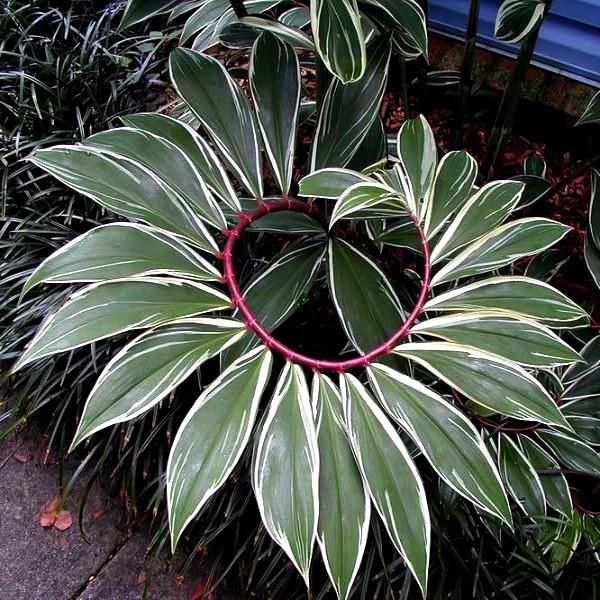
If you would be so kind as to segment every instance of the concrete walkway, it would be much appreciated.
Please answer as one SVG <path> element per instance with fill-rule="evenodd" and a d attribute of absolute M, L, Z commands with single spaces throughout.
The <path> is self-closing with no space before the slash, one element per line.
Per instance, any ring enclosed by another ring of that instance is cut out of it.
<path fill-rule="evenodd" d="M 184 579 L 178 578 L 177 561 L 169 565 L 168 556 L 145 559 L 147 537 L 141 532 L 132 533 L 121 529 L 120 522 L 123 516 L 122 508 L 97 487 L 90 493 L 83 521 L 83 527 L 87 541 L 83 539 L 78 524 L 79 505 L 86 477 L 79 478 L 67 501 L 66 509 L 72 513 L 73 524 L 62 531 L 54 527 L 45 528 L 40 525 L 40 515 L 57 494 L 58 465 L 43 465 L 43 453 L 30 444 L 12 440 L 0 447 L 0 599 L 5 600 L 136 600 L 142 599 L 179 600 L 199 600 L 203 574 L 199 566 L 190 570 Z M 220 600 L 224 597 L 216 593 L 203 597 L 207 600 Z M 69 477 L 76 466 L 72 464 L 65 476 Z"/>

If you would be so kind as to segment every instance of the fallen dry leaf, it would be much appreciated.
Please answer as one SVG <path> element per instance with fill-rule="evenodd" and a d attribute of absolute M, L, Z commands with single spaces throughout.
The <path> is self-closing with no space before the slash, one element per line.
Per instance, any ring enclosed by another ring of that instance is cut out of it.
<path fill-rule="evenodd" d="M 40 515 L 39 522 L 42 527 L 47 528 L 53 527 L 61 531 L 64 531 L 72 526 L 73 520 L 71 513 L 65 510 L 57 511 L 61 501 L 61 496 L 57 495 L 45 508 Z"/>
<path fill-rule="evenodd" d="M 71 527 L 73 523 L 73 519 L 71 514 L 69 511 L 63 510 L 56 514 L 54 523 L 53 524 L 54 528 L 63 531 Z"/>
<path fill-rule="evenodd" d="M 27 452 L 18 452 L 13 455 L 14 459 L 18 462 L 23 464 L 28 462 L 32 460 L 34 457 L 33 453 Z"/>

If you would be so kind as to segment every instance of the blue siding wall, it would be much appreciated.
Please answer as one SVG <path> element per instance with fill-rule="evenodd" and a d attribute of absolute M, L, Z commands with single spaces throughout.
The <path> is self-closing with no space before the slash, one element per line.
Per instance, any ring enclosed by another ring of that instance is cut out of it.
<path fill-rule="evenodd" d="M 541 29 L 533 62 L 541 66 L 596 86 L 600 86 L 600 0 L 554 0 L 551 10 Z M 430 12 L 430 27 L 434 30 L 460 38 L 464 36 L 467 18 L 469 0 L 429 0 Z M 510 55 L 515 55 L 518 50 L 518 44 L 509 44 L 496 40 L 493 35 L 495 18 L 501 0 L 481 0 L 478 41 L 482 45 Z"/>

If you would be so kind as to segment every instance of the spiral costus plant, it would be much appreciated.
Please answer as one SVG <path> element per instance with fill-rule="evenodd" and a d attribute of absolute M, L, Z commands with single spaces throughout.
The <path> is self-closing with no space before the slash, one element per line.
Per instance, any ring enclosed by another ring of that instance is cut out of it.
<path fill-rule="evenodd" d="M 574 512 L 564 474 L 542 477 L 535 470 L 583 460 L 600 474 L 599 455 L 577 436 L 560 403 L 546 388 L 548 373 L 568 371 L 582 357 L 553 331 L 586 325 L 586 312 L 549 284 L 511 271 L 514 262 L 549 248 L 566 234 L 569 228 L 547 218 L 509 218 L 520 205 L 523 183 L 511 180 L 476 186 L 477 164 L 465 151 L 448 152 L 439 162 L 432 131 L 423 116 L 406 122 L 397 136 L 396 157 L 366 150 L 365 139 L 380 123 L 377 111 L 385 86 L 391 42 L 385 35 L 366 44 L 364 65 L 343 65 L 330 57 L 334 70 L 349 75 L 331 81 L 319 113 L 305 177 L 295 184 L 294 169 L 301 98 L 300 65 L 292 44 L 266 31 L 254 42 L 249 69 L 249 97 L 216 59 L 192 50 L 176 49 L 170 59 L 172 83 L 196 120 L 188 123 L 165 115 L 144 113 L 123 118 L 124 126 L 93 135 L 80 144 L 38 150 L 30 160 L 64 183 L 129 221 L 100 226 L 70 242 L 43 262 L 30 277 L 23 293 L 42 283 L 86 283 L 57 311 L 47 317 L 15 368 L 102 339 L 140 330 L 110 361 L 88 397 L 72 447 L 106 427 L 138 417 L 155 406 L 209 359 L 220 356 L 221 374 L 204 389 L 179 428 L 172 445 L 166 473 L 169 520 L 173 549 L 200 509 L 233 472 L 252 437 L 254 443 L 251 480 L 264 525 L 307 582 L 315 540 L 338 597 L 347 599 L 361 562 L 373 507 L 425 596 L 431 532 L 426 492 L 414 458 L 421 454 L 445 483 L 488 517 L 512 525 L 510 500 L 534 519 L 552 509 L 568 516 Z M 317 281 L 324 281 L 353 355 L 319 359 L 283 344 L 276 329 L 292 316 Z M 265 232 L 275 234 L 276 243 L 296 237 L 260 272 L 242 281 L 238 245 Z M 380 258 L 395 247 L 414 255 L 416 290 L 400 288 Z M 265 194 L 263 155 L 267 158 L 277 194 Z M 484 421 L 499 424 L 494 436 L 481 436 Z M 510 435 L 505 419 L 525 427 L 521 434 Z M 563 448 L 577 449 L 567 461 Z"/>

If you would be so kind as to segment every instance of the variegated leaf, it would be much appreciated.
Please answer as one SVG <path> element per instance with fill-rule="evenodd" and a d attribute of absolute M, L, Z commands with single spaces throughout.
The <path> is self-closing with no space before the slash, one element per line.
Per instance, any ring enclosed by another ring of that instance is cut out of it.
<path fill-rule="evenodd" d="M 218 246 L 196 214 L 194 209 L 172 192 L 154 175 L 148 170 L 129 160 L 114 158 L 80 145 L 70 146 L 57 146 L 36 151 L 30 159 L 32 163 L 50 173 L 60 181 L 113 212 L 131 219 L 142 221 L 178 235 L 202 249 L 217 254 Z"/>
<path fill-rule="evenodd" d="M 211 18 L 216 17 L 209 23 L 207 19 L 203 24 L 199 22 L 195 23 L 196 32 L 189 34 L 195 36 L 192 45 L 192 49 L 201 52 L 203 52 L 219 43 L 222 39 L 223 35 L 228 28 L 239 26 L 248 30 L 253 29 L 254 33 L 260 33 L 255 29 L 251 28 L 249 25 L 243 24 L 237 16 L 230 3 L 228 1 L 225 9 L 221 8 L 221 13 L 217 16 L 217 11 L 210 14 Z M 256 15 L 270 10 L 282 2 L 280 0 L 244 0 L 244 6 L 249 15 Z M 213 3 L 221 0 L 209 0 Z M 189 29 L 190 33 L 193 29 L 190 25 Z"/>
<path fill-rule="evenodd" d="M 314 238 L 302 241 L 283 252 L 264 270 L 252 279 L 243 292 L 244 298 L 256 317 L 268 331 L 273 331 L 295 312 L 314 282 L 322 263 L 327 247 L 323 239 Z M 223 354 L 223 363 L 227 364 L 231 361 L 259 343 L 258 337 L 250 333 Z"/>
<path fill-rule="evenodd" d="M 299 181 L 299 196 L 310 197 L 315 197 L 329 199 L 337 199 L 349 188 L 359 183 L 372 183 L 371 179 L 361 173 L 349 169 L 333 168 L 324 168 L 309 174 Z"/>
<path fill-rule="evenodd" d="M 199 217 L 212 225 L 220 231 L 224 229 L 226 225 L 224 216 L 216 201 L 195 166 L 183 151 L 166 139 L 143 130 L 125 127 L 100 132 L 89 137 L 83 142 L 84 146 L 117 158 L 129 159 L 143 168 L 149 170 L 169 189 L 180 196 L 185 202 L 195 210 Z"/>
<path fill-rule="evenodd" d="M 478 170 L 477 161 L 466 152 L 462 151 L 454 151 L 446 154 L 438 164 L 432 188 L 426 202 L 425 221 L 424 227 L 430 239 L 439 231 L 454 212 L 460 209 L 471 195 L 473 186 L 477 176 Z"/>
<path fill-rule="evenodd" d="M 575 125 L 576 126 L 586 125 L 591 124 L 596 124 L 600 123 L 600 91 L 597 91 L 591 99 L 583 113 Z"/>
<path fill-rule="evenodd" d="M 310 37 L 300 30 L 285 25 L 277 21 L 265 18 L 253 16 L 248 16 L 240 19 L 240 23 L 250 26 L 263 32 L 269 32 L 294 47 L 306 50 L 314 51 L 314 44 Z"/>
<path fill-rule="evenodd" d="M 437 148 L 431 127 L 422 114 L 414 119 L 409 119 L 404 122 L 397 135 L 397 153 L 411 181 L 416 204 L 415 209 L 418 214 L 423 214 L 426 209 L 422 204 L 429 194 L 437 168 Z"/>
<path fill-rule="evenodd" d="M 354 155 L 377 117 L 387 78 L 388 66 L 391 48 L 388 38 L 382 37 L 369 44 L 367 51 L 367 66 L 363 77 L 357 82 L 345 84 L 335 77 L 325 95 L 319 117 L 313 143 L 310 165 L 310 171 L 331 167 L 345 167 Z"/>
<path fill-rule="evenodd" d="M 372 181 L 363 183 L 358 183 L 347 189 L 340 197 L 335 205 L 330 218 L 329 225 L 330 230 L 337 221 L 344 219 L 356 219 L 360 220 L 393 218 L 403 213 L 407 208 L 405 199 L 401 198 L 393 189 Z"/>
<path fill-rule="evenodd" d="M 479 238 L 504 221 L 518 203 L 523 190 L 523 184 L 515 181 L 493 181 L 479 189 L 462 207 L 433 248 L 431 259 L 434 264 L 447 257 L 458 249 Z"/>
<path fill-rule="evenodd" d="M 194 319 L 183 319 L 144 333 L 128 344 L 112 358 L 96 382 L 86 402 L 71 448 L 94 433 L 109 426 L 130 420 L 146 412 L 164 398 L 205 361 L 221 352 L 244 334 L 245 329 L 243 323 L 231 319 L 215 318 L 198 318 Z"/>
<path fill-rule="evenodd" d="M 328 267 L 329 289 L 342 325 L 349 339 L 358 350 L 365 352 L 388 339 L 390 335 L 396 331 L 402 322 L 403 314 L 400 303 L 389 281 L 377 266 L 363 254 L 341 239 L 330 239 L 329 244 Z"/>
<path fill-rule="evenodd" d="M 177 5 L 180 0 L 128 0 L 119 28 L 126 28 L 145 20 L 153 16 L 167 12 Z"/>
<path fill-rule="evenodd" d="M 347 83 L 359 80 L 364 73 L 366 66 L 366 48 L 356 0 L 337 0 L 333 3 L 329 0 L 310 0 L 311 27 L 317 50 L 324 63 L 331 73 L 340 79 L 343 83 Z"/>
<path fill-rule="evenodd" d="M 567 415 L 567 420 L 575 432 L 578 438 L 588 444 L 597 446 L 600 445 L 600 418 L 586 415 Z"/>
<path fill-rule="evenodd" d="M 511 524 L 511 512 L 500 477 L 480 435 L 468 419 L 436 393 L 417 381 L 384 365 L 375 363 L 368 370 L 370 383 L 383 407 L 411 437 L 438 474 L 450 487 L 482 509 Z"/>
<path fill-rule="evenodd" d="M 147 277 L 111 281 L 92 284 L 77 292 L 55 313 L 49 316 L 43 323 L 14 368 L 18 369 L 40 358 L 82 346 L 98 340 L 136 329 L 154 327 L 178 319 L 227 308 L 230 304 L 229 298 L 221 292 L 202 283 L 170 278 L 157 278 Z"/>
<path fill-rule="evenodd" d="M 501 5 L 497 14 L 494 33 L 497 38 L 503 41 L 515 43 L 521 41 L 533 31 L 541 22 L 544 16 L 545 8 L 545 2 L 542 0 L 504 0 Z"/>
<path fill-rule="evenodd" d="M 506 435 L 502 434 L 498 438 L 498 458 L 499 468 L 507 488 L 516 503 L 523 512 L 534 520 L 543 518 L 546 514 L 546 500 L 544 490 L 538 475 L 531 463 L 511 438 Z"/>
<path fill-rule="evenodd" d="M 583 473 L 587 473 L 599 477 L 600 475 L 600 455 L 586 443 L 572 436 L 565 433 L 551 430 L 540 430 L 536 432 L 538 436 L 555 455 L 561 463 L 572 469 Z"/>
<path fill-rule="evenodd" d="M 600 290 L 600 247 L 595 244 L 588 230 L 584 243 L 584 256 L 586 265 L 595 284 Z"/>
<path fill-rule="evenodd" d="M 280 15 L 278 20 L 285 25 L 297 29 L 301 29 L 310 24 L 311 17 L 309 8 L 305 6 L 296 6 L 287 10 Z"/>
<path fill-rule="evenodd" d="M 479 312 L 449 315 L 422 321 L 412 328 L 413 333 L 441 338 L 447 341 L 474 347 L 526 366 L 535 367 L 552 367 L 569 364 L 581 360 L 580 355 L 549 329 L 532 320 L 498 313 Z"/>
<path fill-rule="evenodd" d="M 475 403 L 491 411 L 523 420 L 532 420 L 569 429 L 570 427 L 549 394 L 536 379 L 519 366 L 489 353 L 466 346 L 443 342 L 429 342 L 425 343 L 406 343 L 396 347 L 394 353 L 413 360 L 426 368 Z"/>
<path fill-rule="evenodd" d="M 549 219 L 532 217 L 512 221 L 495 229 L 467 247 L 454 258 L 442 267 L 434 276 L 431 282 L 432 286 L 498 269 L 511 264 L 521 258 L 539 253 L 555 244 L 570 231 L 570 227 Z"/>
<path fill-rule="evenodd" d="M 257 198 L 262 197 L 262 173 L 257 133 L 255 129 L 252 112 L 247 99 L 241 89 L 229 75 L 219 61 L 212 57 L 179 47 L 170 54 L 170 64 L 171 78 L 178 93 L 185 101 L 207 131 L 227 162 L 238 177 L 241 183 Z"/>
<path fill-rule="evenodd" d="M 553 538 L 550 550 L 550 570 L 553 575 L 558 575 L 573 556 L 580 542 L 583 532 L 581 515 L 575 510 L 570 517 L 559 526 L 556 534 Z"/>
<path fill-rule="evenodd" d="M 293 48 L 266 31 L 256 41 L 251 54 L 249 72 L 250 87 L 257 117 L 267 155 L 279 186 L 282 193 L 287 194 L 291 183 L 296 138 L 298 114 L 300 99 L 300 73 L 298 59 Z M 277 92 L 274 94 L 273 81 L 277 81 Z"/>
<path fill-rule="evenodd" d="M 596 169 L 592 169 L 591 174 L 591 186 L 590 205 L 588 217 L 589 227 L 588 233 L 595 245 L 597 249 L 600 249 L 600 171 Z"/>
<path fill-rule="evenodd" d="M 319 494 L 319 522 L 317 536 L 324 562 L 338 598 L 345 600 L 349 596 L 352 585 L 358 571 L 367 542 L 371 508 L 369 495 L 354 459 L 347 435 L 340 392 L 329 378 L 317 373 L 313 378 L 312 401 L 317 417 L 318 441 L 320 461 Z"/>
<path fill-rule="evenodd" d="M 237 464 L 249 440 L 255 420 L 261 397 L 269 377 L 271 365 L 271 354 L 263 348 L 257 348 L 237 360 L 204 390 L 183 421 L 176 434 L 167 465 L 167 503 L 172 546 L 174 550 L 183 531 L 213 494 L 221 487 Z"/>
<path fill-rule="evenodd" d="M 231 6 L 228 0 L 204 0 L 198 8 L 190 15 L 186 21 L 181 34 L 180 41 L 181 45 L 185 44 L 188 40 L 216 22 Z"/>
<path fill-rule="evenodd" d="M 422 253 L 422 242 L 416 228 L 415 223 L 411 216 L 405 216 L 396 219 L 390 222 L 386 222 L 386 227 L 373 235 L 373 239 L 378 242 L 388 245 L 397 247 L 408 248 L 418 253 Z"/>
<path fill-rule="evenodd" d="M 217 281 L 222 277 L 216 268 L 177 238 L 163 231 L 139 224 L 125 223 L 114 223 L 97 227 L 83 234 L 60 248 L 41 263 L 28 278 L 23 288 L 23 294 L 41 283 L 63 283 L 94 282 L 138 276 L 153 275 L 166 275 L 188 277 L 195 279 Z"/>
<path fill-rule="evenodd" d="M 419 3 L 415 0 L 362 0 L 363 4 L 374 6 L 380 9 L 385 16 L 386 22 L 390 28 L 395 30 L 394 32 L 396 40 L 400 43 L 403 48 L 410 48 L 410 55 L 413 57 L 423 54 L 426 59 L 428 55 L 428 41 L 426 19 L 425 15 Z"/>
<path fill-rule="evenodd" d="M 340 380 L 345 419 L 350 441 L 360 470 L 372 500 L 393 543 L 419 584 L 424 598 L 426 595 L 431 535 L 430 518 L 425 491 L 418 472 L 407 450 L 398 434 L 362 384 L 353 375 L 343 374 Z"/>
<path fill-rule="evenodd" d="M 197 170 L 210 188 L 233 210 L 240 210 L 240 205 L 238 199 L 224 168 L 210 145 L 187 123 L 159 113 L 140 113 L 121 117 L 125 125 L 137 128 L 162 137 L 178 147 L 194 165 Z"/>
<path fill-rule="evenodd" d="M 518 438 L 520 445 L 530 463 L 536 471 L 543 489 L 547 504 L 568 518 L 572 514 L 573 508 L 570 491 L 566 478 L 560 471 L 560 466 L 556 460 L 529 436 L 519 434 Z M 553 470 L 557 471 L 554 473 L 549 473 Z"/>
<path fill-rule="evenodd" d="M 281 546 L 307 583 L 313 547 L 316 536 L 319 510 L 319 455 L 316 431 L 308 387 L 301 367 L 287 363 L 279 376 L 277 385 L 255 443 L 252 471 L 252 482 L 261 516 L 266 529 L 276 542 Z"/>
<path fill-rule="evenodd" d="M 428 301 L 424 307 L 428 311 L 486 310 L 529 317 L 539 321 L 550 322 L 553 326 L 563 324 L 567 326 L 572 322 L 587 321 L 587 313 L 555 288 L 541 281 L 520 276 L 493 277 L 448 291 Z"/>

